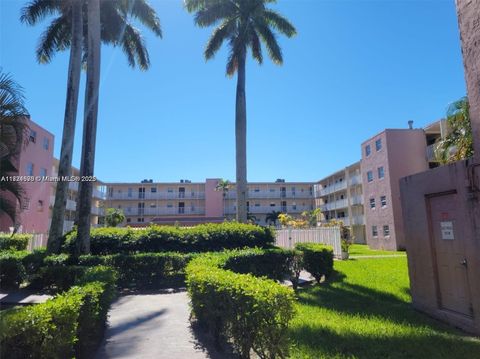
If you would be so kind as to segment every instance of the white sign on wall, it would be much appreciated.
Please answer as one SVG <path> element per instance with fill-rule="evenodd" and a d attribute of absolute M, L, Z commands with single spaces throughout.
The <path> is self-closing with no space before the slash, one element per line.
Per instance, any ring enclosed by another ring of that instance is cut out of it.
<path fill-rule="evenodd" d="M 453 222 L 449 221 L 443 221 L 441 222 L 440 222 L 442 238 L 444 240 L 454 240 Z"/>

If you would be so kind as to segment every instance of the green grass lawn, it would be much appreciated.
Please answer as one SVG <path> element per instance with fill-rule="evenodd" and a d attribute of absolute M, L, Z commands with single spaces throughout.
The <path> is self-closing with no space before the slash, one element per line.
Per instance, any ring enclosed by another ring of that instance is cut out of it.
<path fill-rule="evenodd" d="M 371 359 L 382 358 L 461 359 L 480 358 L 480 340 L 465 336 L 460 332 L 413 310 L 410 303 L 409 287 L 406 258 L 378 258 L 334 262 L 338 273 L 329 283 L 300 290 L 297 308 L 298 312 L 292 323 L 290 331 L 292 344 L 291 358 L 351 358 Z"/>
<path fill-rule="evenodd" d="M 368 245 L 362 244 L 353 244 L 349 249 L 349 254 L 352 256 L 369 255 L 367 256 L 382 255 L 405 255 L 406 253 L 407 252 L 401 251 L 391 251 L 377 250 L 373 250 L 368 247 Z"/>

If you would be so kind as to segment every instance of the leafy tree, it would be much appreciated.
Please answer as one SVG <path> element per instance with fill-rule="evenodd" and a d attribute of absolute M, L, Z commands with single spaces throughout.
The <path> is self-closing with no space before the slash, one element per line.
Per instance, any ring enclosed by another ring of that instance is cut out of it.
<path fill-rule="evenodd" d="M 0 179 L 5 176 L 18 175 L 16 159 L 21 150 L 27 136 L 28 125 L 26 117 L 29 114 L 24 104 L 23 89 L 7 74 L 0 69 Z M 10 218 L 16 228 L 17 227 L 18 215 L 18 208 L 21 207 L 24 197 L 24 191 L 19 182 L 4 180 L 0 180 L 0 216 L 6 216 Z"/>
<path fill-rule="evenodd" d="M 21 21 L 31 25 L 35 25 L 52 14 L 57 16 L 47 28 L 41 36 L 36 52 L 38 63 L 49 63 L 57 52 L 67 50 L 70 46 L 70 60 L 68 73 L 67 94 L 58 176 L 67 176 L 71 174 L 71 164 L 78 98 L 81 64 L 85 66 L 88 53 L 87 35 L 88 31 L 87 1 L 81 0 L 33 0 L 22 9 Z M 162 34 L 159 20 L 155 12 L 145 0 L 127 0 L 119 1 L 101 0 L 99 5 L 101 28 L 101 42 L 115 46 L 121 46 L 126 55 L 130 66 L 135 67 L 136 63 L 143 70 L 147 70 L 150 64 L 149 55 L 140 32 L 131 24 L 131 19 L 136 19 L 161 38 Z M 51 252 L 58 252 L 60 248 L 60 238 L 62 234 L 68 187 L 68 182 L 58 182 L 47 249 Z M 93 135 L 84 133 L 84 137 Z"/>
<path fill-rule="evenodd" d="M 247 170 L 246 147 L 246 93 L 245 89 L 246 71 L 246 57 L 249 48 L 253 57 L 260 65 L 263 61 L 262 42 L 267 49 L 269 56 L 275 64 L 283 64 L 283 56 L 274 31 L 284 34 L 288 37 L 294 36 L 296 31 L 293 25 L 284 17 L 267 7 L 267 3 L 275 3 L 275 0 L 185 0 L 185 5 L 188 12 L 195 12 L 195 23 L 200 27 L 216 26 L 205 48 L 204 55 L 207 60 L 212 58 L 226 40 L 230 51 L 227 63 L 226 72 L 228 76 L 233 76 L 237 71 L 236 109 L 235 122 L 236 152 L 237 219 L 240 222 L 247 222 Z"/>
<path fill-rule="evenodd" d="M 122 210 L 113 208 L 107 208 L 105 212 L 105 222 L 108 227 L 116 227 L 120 224 L 125 221 L 125 216 Z"/>
<path fill-rule="evenodd" d="M 315 208 L 317 209 L 302 212 L 301 215 L 305 222 L 307 222 L 309 227 L 317 227 L 318 217 L 320 213 L 320 208 Z"/>
<path fill-rule="evenodd" d="M 216 191 L 220 191 L 222 192 L 223 202 L 223 212 L 224 218 L 226 215 L 225 206 L 226 196 L 230 188 L 234 187 L 233 186 L 229 180 L 220 179 L 217 184 L 215 189 Z"/>
<path fill-rule="evenodd" d="M 464 97 L 452 103 L 448 108 L 446 120 L 448 125 L 449 131 L 445 138 L 438 142 L 436 154 L 440 162 L 444 164 L 465 159 L 473 156 L 473 139 L 470 118 L 468 97 Z"/>
<path fill-rule="evenodd" d="M 273 223 L 273 225 L 276 225 L 278 220 L 279 220 L 279 215 L 283 212 L 277 211 L 272 211 L 266 215 L 266 222 L 269 223 Z"/>

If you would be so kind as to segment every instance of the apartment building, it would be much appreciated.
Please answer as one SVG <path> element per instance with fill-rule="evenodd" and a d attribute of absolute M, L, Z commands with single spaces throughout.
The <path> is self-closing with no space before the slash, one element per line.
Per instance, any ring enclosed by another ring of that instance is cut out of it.
<path fill-rule="evenodd" d="M 145 180 L 139 183 L 108 183 L 105 207 L 121 209 L 126 217 L 126 225 L 143 226 L 148 223 L 165 224 L 179 223 L 183 225 L 191 225 L 209 222 L 221 222 L 227 219 L 234 219 L 236 214 L 236 193 L 235 184 L 225 193 L 216 189 L 220 179 L 206 179 L 205 182 L 192 182 L 188 180 L 181 180 L 175 183 L 155 183 L 150 180 Z M 260 224 L 266 224 L 266 216 L 273 211 L 278 211 L 297 216 L 303 211 L 314 209 L 313 183 L 295 182 L 288 182 L 280 181 L 267 183 L 261 182 L 248 184 L 248 199 L 247 208 L 252 220 Z"/>
<path fill-rule="evenodd" d="M 21 176 L 25 176 L 25 180 L 20 180 L 24 193 L 24 200 L 22 208 L 18 208 L 19 218 L 17 225 L 19 231 L 34 233 L 44 233 L 48 231 L 48 224 L 49 212 L 48 208 L 50 192 L 50 183 L 42 180 L 45 176 L 51 176 L 53 157 L 54 135 L 37 124 L 28 117 L 27 119 L 28 129 L 25 135 L 24 145 L 17 158 L 13 161 L 16 168 L 12 175 Z M 0 214 L 0 232 L 9 232 L 13 230 L 14 224 L 6 215 Z"/>
<path fill-rule="evenodd" d="M 322 179 L 314 185 L 315 201 L 316 207 L 321 209 L 320 222 L 327 222 L 332 219 L 341 220 L 346 226 L 350 226 L 356 243 L 366 243 L 365 229 L 364 206 L 361 170 L 360 161 L 359 161 L 340 170 Z"/>
<path fill-rule="evenodd" d="M 103 202 L 106 197 L 106 191 L 105 186 L 102 182 L 98 181 L 93 184 L 94 188 L 92 194 L 91 227 L 97 227 L 101 222 L 104 215 Z M 78 194 L 79 182 L 69 182 L 68 187 L 67 200 L 63 232 L 68 232 L 73 228 L 76 215 L 77 196 Z M 56 182 L 50 182 L 51 186 L 50 199 L 48 227 L 50 226 L 55 199 L 56 187 Z M 52 168 L 52 176 L 57 178 L 58 172 L 59 160 L 54 157 Z M 72 167 L 71 174 L 73 176 L 79 177 L 80 173 L 79 168 Z"/>
<path fill-rule="evenodd" d="M 405 239 L 400 194 L 399 180 L 404 177 L 424 171 L 431 167 L 436 166 L 436 161 L 431 148 L 427 148 L 427 142 L 432 147 L 435 139 L 442 135 L 439 123 L 435 123 L 423 129 L 387 129 L 362 143 L 362 155 L 361 166 L 362 180 L 365 208 L 366 241 L 371 248 L 393 250 L 405 248 Z"/>

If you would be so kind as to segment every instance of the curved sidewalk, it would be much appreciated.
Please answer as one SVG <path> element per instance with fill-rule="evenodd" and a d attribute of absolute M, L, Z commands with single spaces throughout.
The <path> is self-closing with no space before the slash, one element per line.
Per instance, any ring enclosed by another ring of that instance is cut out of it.
<path fill-rule="evenodd" d="M 109 313 L 109 325 L 106 331 L 104 340 L 96 355 L 96 359 L 113 358 L 197 359 L 207 359 L 226 358 L 225 354 L 220 354 L 213 350 L 209 350 L 199 343 L 191 329 L 189 319 L 190 312 L 188 295 L 185 291 L 163 294 L 128 295 L 119 297 L 117 301 L 113 303 Z"/>

